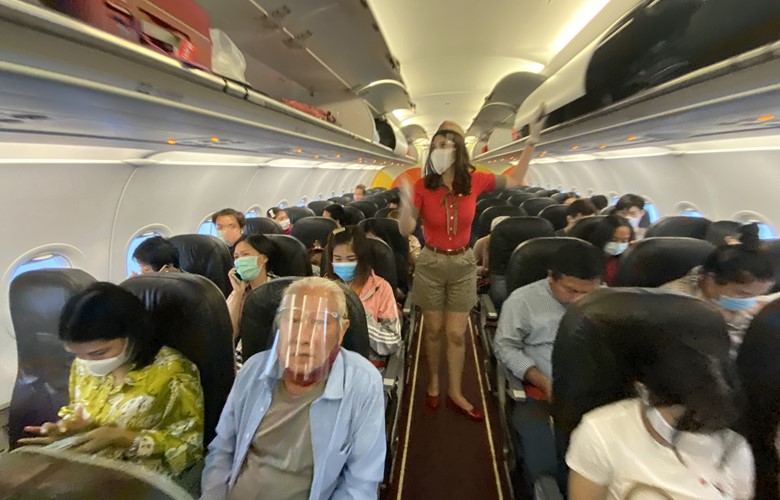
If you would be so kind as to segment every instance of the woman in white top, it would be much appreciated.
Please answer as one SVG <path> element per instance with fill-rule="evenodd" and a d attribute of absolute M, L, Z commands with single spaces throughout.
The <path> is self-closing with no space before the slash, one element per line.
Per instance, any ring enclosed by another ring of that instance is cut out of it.
<path fill-rule="evenodd" d="M 754 488 L 754 469 L 752 453 L 744 438 L 727 428 L 737 420 L 740 414 L 731 362 L 726 352 L 715 355 L 706 353 L 682 342 L 675 342 L 658 353 L 657 359 L 635 383 L 640 398 L 624 400 L 598 408 L 586 414 L 572 435 L 566 461 L 570 469 L 569 500 L 637 499 L 752 499 Z"/>

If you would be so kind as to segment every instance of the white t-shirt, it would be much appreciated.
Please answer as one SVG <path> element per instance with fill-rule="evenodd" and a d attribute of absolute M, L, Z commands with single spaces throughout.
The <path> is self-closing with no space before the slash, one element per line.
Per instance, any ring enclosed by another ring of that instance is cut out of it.
<path fill-rule="evenodd" d="M 684 433 L 680 439 L 688 439 L 697 446 L 677 447 L 686 465 L 680 462 L 672 449 L 661 444 L 650 435 L 642 419 L 642 405 L 638 399 L 629 399 L 598 408 L 586 414 L 572 435 L 566 458 L 569 468 L 595 483 L 607 487 L 607 499 L 624 500 L 661 500 L 667 498 L 678 500 L 701 499 L 748 499 L 753 497 L 754 467 L 752 452 L 743 437 L 731 431 L 724 431 L 715 436 Z M 698 456 L 708 458 L 695 460 L 685 450 L 699 450 Z M 720 461 L 726 446 L 730 450 L 722 468 Z"/>

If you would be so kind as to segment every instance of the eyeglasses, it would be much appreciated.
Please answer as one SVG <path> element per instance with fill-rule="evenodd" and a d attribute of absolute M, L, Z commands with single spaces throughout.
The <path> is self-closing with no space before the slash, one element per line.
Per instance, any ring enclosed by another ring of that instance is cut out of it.
<path fill-rule="evenodd" d="M 291 325 L 289 326 L 297 327 L 304 325 L 317 328 L 326 328 L 328 323 L 333 324 L 342 319 L 342 315 L 338 312 L 321 310 L 317 311 L 304 311 L 299 308 L 292 307 L 280 308 L 277 313 L 280 324 Z"/>

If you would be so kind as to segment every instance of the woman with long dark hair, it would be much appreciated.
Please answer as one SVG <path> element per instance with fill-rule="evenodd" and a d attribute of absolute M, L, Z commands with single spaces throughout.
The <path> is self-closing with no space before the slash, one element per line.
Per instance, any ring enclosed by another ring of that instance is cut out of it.
<path fill-rule="evenodd" d="M 414 185 L 413 190 L 407 185 L 402 190 L 402 215 L 400 221 L 402 232 L 407 235 L 413 232 L 418 218 L 422 219 L 426 246 L 419 256 L 414 275 L 414 303 L 423 310 L 423 334 L 429 375 L 426 404 L 432 409 L 439 408 L 439 372 L 442 338 L 446 337 L 449 383 L 447 404 L 476 422 L 485 419 L 482 411 L 471 404 L 462 393 L 462 376 L 465 354 L 465 336 L 469 312 L 477 302 L 476 281 L 477 266 L 473 252 L 469 246 L 471 237 L 470 230 L 475 216 L 477 196 L 494 190 L 521 186 L 542 130 L 544 108 L 540 107 L 529 125 L 530 134 L 518 164 L 509 176 L 477 172 L 469 158 L 463 130 L 452 122 L 444 121 L 432 138 L 428 157 L 423 170 L 424 177 Z"/>

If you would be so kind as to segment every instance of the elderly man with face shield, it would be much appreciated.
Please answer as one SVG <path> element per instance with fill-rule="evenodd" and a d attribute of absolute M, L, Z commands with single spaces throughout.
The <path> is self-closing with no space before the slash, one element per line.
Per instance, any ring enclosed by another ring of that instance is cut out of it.
<path fill-rule="evenodd" d="M 222 413 L 217 429 L 217 436 L 210 445 L 202 481 L 203 499 L 234 499 L 272 498 L 277 499 L 376 498 L 378 485 L 384 474 L 385 446 L 384 402 L 381 375 L 366 358 L 340 348 L 349 324 L 345 295 L 337 284 L 325 278 L 303 278 L 287 287 L 276 317 L 277 334 L 273 348 L 249 358 L 239 373 Z"/>

